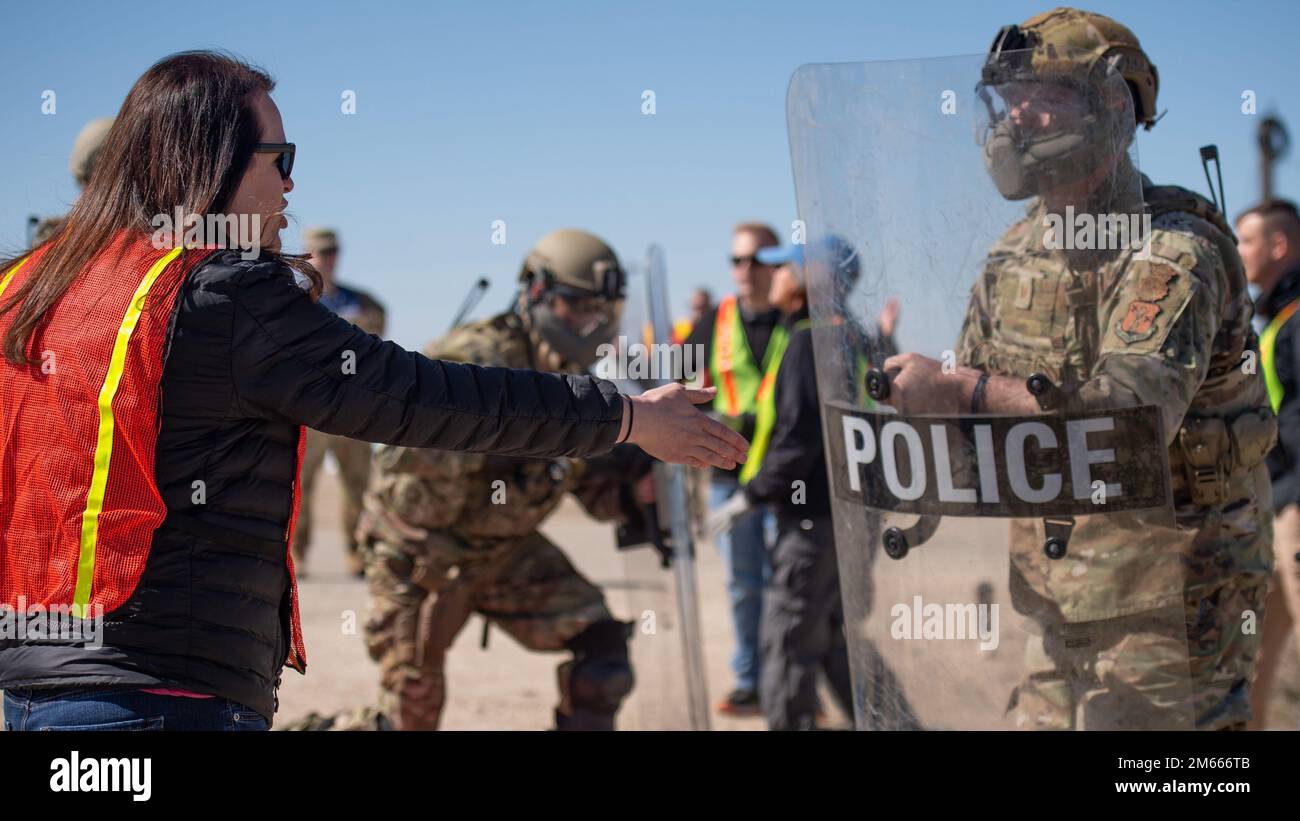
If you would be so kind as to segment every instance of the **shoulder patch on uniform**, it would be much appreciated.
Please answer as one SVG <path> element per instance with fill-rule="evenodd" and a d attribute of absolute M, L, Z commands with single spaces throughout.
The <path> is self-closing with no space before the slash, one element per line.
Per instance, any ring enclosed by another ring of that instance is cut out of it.
<path fill-rule="evenodd" d="M 1154 302 L 1136 299 L 1129 304 L 1126 312 L 1117 324 L 1115 329 L 1117 336 L 1127 344 L 1132 344 L 1149 338 L 1155 330 L 1155 320 L 1161 310 L 1160 306 Z"/>
<path fill-rule="evenodd" d="M 1179 270 L 1169 265 L 1153 262 L 1148 267 L 1148 271 L 1136 284 L 1135 291 L 1139 300 L 1149 302 L 1158 302 L 1169 294 L 1169 283 L 1178 276 Z"/>

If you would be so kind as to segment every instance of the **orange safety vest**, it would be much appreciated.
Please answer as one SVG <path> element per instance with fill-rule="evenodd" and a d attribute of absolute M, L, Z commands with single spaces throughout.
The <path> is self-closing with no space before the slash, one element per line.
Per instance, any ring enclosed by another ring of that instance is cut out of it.
<path fill-rule="evenodd" d="M 170 320 L 184 279 L 210 255 L 210 249 L 154 249 L 145 235 L 122 234 L 96 257 L 48 312 L 27 350 L 39 364 L 16 366 L 0 358 L 0 555 L 0 603 L 13 607 L 69 605 L 74 616 L 86 618 L 102 610 L 106 617 L 130 599 L 146 566 L 154 534 L 168 514 L 155 479 L 155 457 L 161 397 L 160 392 Z M 292 511 L 285 537 L 292 606 L 289 666 L 304 671 L 306 662 L 290 543 L 300 504 L 300 484 L 295 477 Z M 21 287 L 47 245 L 0 274 L 0 299 Z M 297 465 L 301 469 L 305 446 L 305 428 L 300 428 Z M 13 311 L 0 316 L 0 336 L 9 328 Z"/>

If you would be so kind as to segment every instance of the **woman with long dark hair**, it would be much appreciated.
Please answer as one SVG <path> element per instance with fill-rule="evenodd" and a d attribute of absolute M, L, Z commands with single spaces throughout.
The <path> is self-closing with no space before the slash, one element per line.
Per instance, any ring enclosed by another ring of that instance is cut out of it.
<path fill-rule="evenodd" d="M 145 72 L 128 94 L 85 189 L 55 237 L 0 266 L 0 684 L 8 729 L 264 729 L 270 725 L 283 666 L 306 670 L 289 542 L 296 516 L 303 426 L 368 441 L 539 457 L 593 455 L 628 440 L 665 461 L 730 468 L 744 459 L 745 441 L 692 407 L 713 395 L 672 385 L 632 398 L 593 378 L 435 362 L 364 333 L 320 306 L 298 282 L 320 284 L 306 260 L 279 253 L 295 148 L 287 141 L 269 75 L 223 54 L 192 52 L 167 57 Z M 201 227 L 220 217 L 241 236 L 239 249 L 210 236 L 190 240 L 191 214 Z"/>

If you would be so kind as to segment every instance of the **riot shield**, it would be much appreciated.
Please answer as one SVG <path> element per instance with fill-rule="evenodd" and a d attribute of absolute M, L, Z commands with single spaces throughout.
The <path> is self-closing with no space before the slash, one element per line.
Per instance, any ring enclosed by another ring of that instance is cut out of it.
<path fill-rule="evenodd" d="M 630 534 L 620 529 L 620 546 L 624 560 L 626 603 L 637 625 L 630 649 L 637 685 L 620 714 L 620 726 L 629 729 L 710 729 L 696 584 L 694 543 L 690 527 L 685 467 L 658 463 L 654 467 L 655 503 L 647 508 L 646 532 Z M 642 265 L 629 265 L 629 283 L 622 318 L 622 330 L 611 355 L 601 363 L 600 375 L 615 379 L 634 394 L 681 377 L 688 364 L 672 341 L 666 276 L 662 251 L 652 245 Z"/>
<path fill-rule="evenodd" d="M 1115 337 L 1140 335 L 1151 327 L 1150 311 L 1137 302 L 1116 314 L 1103 311 L 1109 288 L 1143 258 L 1141 183 L 1132 142 L 1135 122 L 1130 91 L 1109 63 L 1051 50 L 926 60 L 802 66 L 788 89 L 787 114 L 799 212 L 808 232 L 807 273 L 842 592 L 854 683 L 855 723 L 861 729 L 1105 729 L 1192 728 L 1193 715 L 1183 599 L 1182 557 L 1189 539 L 1176 525 L 1166 449 L 1171 435 L 1158 403 L 1137 401 L 1113 374 Z M 891 297 L 902 305 L 891 347 L 861 332 Z M 882 351 L 894 347 L 904 354 L 884 361 Z"/>

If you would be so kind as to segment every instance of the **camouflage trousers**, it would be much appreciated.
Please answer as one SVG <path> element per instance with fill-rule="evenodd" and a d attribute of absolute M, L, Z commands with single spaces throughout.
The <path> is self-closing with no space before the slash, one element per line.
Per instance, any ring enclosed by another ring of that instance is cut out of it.
<path fill-rule="evenodd" d="M 1268 579 L 1247 577 L 1187 593 L 1181 615 L 1173 607 L 1168 614 L 1148 614 L 1099 622 L 1072 624 L 1046 620 L 1041 634 L 1031 635 L 1027 644 L 1024 675 L 1011 700 L 1018 729 L 1187 729 L 1192 721 L 1198 730 L 1242 729 L 1250 717 L 1249 688 L 1260 637 L 1258 630 L 1243 630 L 1243 612 L 1262 614 Z"/>
<path fill-rule="evenodd" d="M 530 651 L 564 651 L 566 643 L 594 623 L 612 618 L 601 590 L 581 575 L 559 548 L 536 531 L 527 536 L 464 560 L 467 550 L 454 557 L 434 552 L 412 560 L 404 547 L 378 542 L 365 551 L 370 613 L 364 628 L 368 650 L 380 668 L 379 711 L 394 728 L 406 730 L 437 729 L 446 695 L 445 659 L 447 650 L 473 612 L 479 614 Z"/>
<path fill-rule="evenodd" d="M 327 452 L 332 452 L 339 466 L 343 497 L 342 529 L 345 543 L 349 556 L 358 556 L 356 532 L 362 506 L 362 500 L 370 475 L 372 451 L 369 443 L 308 429 L 307 444 L 301 474 L 301 504 L 294 535 L 293 550 L 296 560 L 303 560 L 310 546 L 312 531 L 312 498 L 315 478 L 323 463 Z"/>

